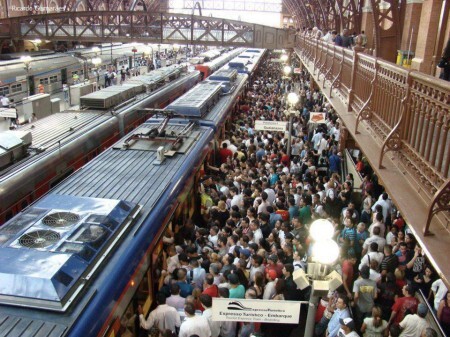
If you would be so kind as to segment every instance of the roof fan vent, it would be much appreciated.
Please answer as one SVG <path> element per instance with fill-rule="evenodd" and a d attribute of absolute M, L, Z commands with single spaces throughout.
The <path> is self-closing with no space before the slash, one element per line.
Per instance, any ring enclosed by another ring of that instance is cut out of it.
<path fill-rule="evenodd" d="M 31 248 L 44 248 L 49 246 L 59 241 L 60 237 L 60 234 L 54 231 L 48 230 L 36 230 L 22 235 L 19 239 L 19 244 L 24 247 Z"/>
<path fill-rule="evenodd" d="M 42 219 L 42 223 L 50 227 L 57 228 L 68 227 L 77 223 L 80 219 L 79 215 L 69 212 L 57 212 L 48 215 Z"/>

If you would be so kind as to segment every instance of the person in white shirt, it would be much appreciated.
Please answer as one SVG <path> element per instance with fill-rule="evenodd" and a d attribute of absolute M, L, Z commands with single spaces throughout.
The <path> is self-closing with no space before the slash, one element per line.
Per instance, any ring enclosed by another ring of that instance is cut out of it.
<path fill-rule="evenodd" d="M 212 226 L 210 230 L 210 235 L 208 237 L 208 241 L 214 246 L 212 247 L 217 247 L 218 234 L 219 228 L 216 226 Z"/>
<path fill-rule="evenodd" d="M 206 318 L 208 321 L 210 327 L 211 333 L 211 337 L 218 337 L 220 334 L 221 322 L 219 321 L 213 321 L 212 318 L 212 299 L 210 295 L 206 294 L 203 294 L 199 297 L 201 304 L 205 310 L 203 312 L 202 316 Z"/>
<path fill-rule="evenodd" d="M 175 269 L 180 267 L 181 266 L 179 260 L 178 255 L 177 253 L 174 245 L 170 245 L 168 248 L 168 251 L 169 257 L 165 258 L 165 259 L 167 262 L 167 269 L 168 273 L 172 273 Z"/>
<path fill-rule="evenodd" d="M 252 220 L 250 223 L 250 228 L 253 233 L 253 242 L 259 245 L 260 241 L 263 237 L 263 235 L 261 230 L 259 227 L 258 221 L 256 220 Z"/>
<path fill-rule="evenodd" d="M 380 229 L 380 236 L 384 238 L 385 237 L 385 233 L 386 227 L 383 221 L 382 214 L 380 213 L 376 213 L 375 217 L 375 221 L 369 226 L 368 230 L 370 234 L 370 236 L 373 236 L 374 234 L 374 229 L 375 227 L 379 227 Z"/>
<path fill-rule="evenodd" d="M 267 200 L 271 206 L 273 204 L 276 198 L 276 196 L 275 192 L 271 187 L 270 189 L 270 185 L 268 182 L 264 182 L 263 184 L 264 192 L 266 192 L 268 196 Z"/>
<path fill-rule="evenodd" d="M 241 195 L 237 193 L 239 192 L 238 191 L 236 187 L 232 187 L 228 190 L 230 190 L 230 194 L 232 197 L 231 203 L 230 205 L 231 207 L 236 206 L 237 206 L 240 208 L 242 208 L 243 204 L 243 200 Z"/>
<path fill-rule="evenodd" d="M 266 276 L 269 281 L 266 285 L 264 290 L 263 297 L 264 300 L 269 300 L 274 296 L 276 292 L 275 287 L 277 278 L 277 274 L 275 270 L 271 269 L 267 271 Z"/>
<path fill-rule="evenodd" d="M 195 316 L 195 309 L 193 303 L 186 303 L 184 309 L 186 316 L 185 321 L 181 325 L 178 337 L 189 337 L 192 335 L 197 335 L 200 337 L 211 337 L 211 331 L 210 326 L 206 317 L 200 316 Z"/>
<path fill-rule="evenodd" d="M 144 329 L 149 330 L 156 324 L 160 331 L 165 331 L 167 328 L 174 332 L 179 327 L 181 323 L 179 314 L 175 308 L 170 306 L 166 304 L 166 297 L 164 293 L 159 292 L 156 296 L 158 307 L 152 311 L 146 321 L 143 314 L 143 310 L 141 306 L 138 307 L 139 318 L 140 322 L 140 326 Z"/>
<path fill-rule="evenodd" d="M 431 289 L 434 296 L 434 307 L 436 311 L 438 310 L 440 302 L 444 297 L 446 294 L 448 290 L 442 279 L 438 279 L 432 283 Z"/>
<path fill-rule="evenodd" d="M 400 337 L 421 337 L 422 333 L 429 325 L 426 319 L 426 316 L 428 312 L 428 309 L 426 305 L 422 303 L 420 303 L 417 310 L 417 314 L 413 314 L 407 315 L 405 317 L 399 324 L 402 330 Z"/>
<path fill-rule="evenodd" d="M 392 206 L 392 202 L 388 199 L 388 195 L 387 193 L 383 193 L 378 200 L 372 207 L 372 211 L 375 212 L 375 208 L 377 205 L 381 205 L 382 206 L 382 210 L 384 222 L 386 222 L 388 217 L 389 215 L 390 217 Z"/>
<path fill-rule="evenodd" d="M 10 101 L 8 97 L 4 96 L 2 96 L 2 98 L 0 100 L 3 108 L 8 108 L 10 103 Z"/>
<path fill-rule="evenodd" d="M 198 289 L 203 289 L 203 284 L 206 274 L 206 273 L 205 269 L 200 267 L 198 259 L 192 259 L 191 257 L 190 261 L 191 271 L 189 271 L 189 273 L 188 277 L 191 284 L 195 287 L 200 288 Z"/>
<path fill-rule="evenodd" d="M 383 261 L 384 254 L 378 251 L 378 245 L 375 241 L 370 244 L 370 252 L 369 252 L 365 255 L 363 257 L 359 266 L 359 270 L 361 270 L 364 265 L 370 267 L 371 261 L 377 261 L 378 265 L 381 265 L 382 259 Z"/>
<path fill-rule="evenodd" d="M 363 250 L 362 254 L 364 255 L 368 250 L 371 244 L 371 243 L 376 242 L 378 245 L 378 251 L 382 252 L 384 248 L 385 245 L 387 244 L 385 239 L 384 238 L 380 236 L 381 228 L 376 226 L 373 230 L 373 235 L 366 239 L 363 244 Z"/>

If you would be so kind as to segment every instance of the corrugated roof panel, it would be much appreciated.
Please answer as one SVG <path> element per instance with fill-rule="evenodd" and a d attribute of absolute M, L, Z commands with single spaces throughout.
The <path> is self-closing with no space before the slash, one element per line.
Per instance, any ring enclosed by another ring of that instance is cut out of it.
<path fill-rule="evenodd" d="M 0 337 L 61 337 L 67 329 L 64 325 L 46 322 L 41 320 L 37 320 L 26 318 L 21 318 L 11 315 L 7 315 L 0 313 Z"/>
<path fill-rule="evenodd" d="M 32 133 L 32 143 L 31 147 L 38 148 L 47 147 L 72 135 L 84 127 L 89 123 L 95 122 L 100 123 L 112 117 L 101 112 L 88 111 L 78 112 L 68 112 L 62 112 L 53 114 L 30 124 L 21 127 L 17 132 L 28 131 Z"/>
<path fill-rule="evenodd" d="M 219 99 L 221 91 L 221 84 L 216 82 L 202 82 L 165 108 L 168 110 L 172 110 L 184 116 L 203 117 L 215 104 Z"/>

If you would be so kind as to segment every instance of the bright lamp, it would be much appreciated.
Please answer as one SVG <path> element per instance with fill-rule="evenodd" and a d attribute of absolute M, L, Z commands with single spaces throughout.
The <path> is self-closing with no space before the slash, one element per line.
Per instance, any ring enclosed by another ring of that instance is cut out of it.
<path fill-rule="evenodd" d="M 299 98 L 297 94 L 292 92 L 293 93 L 289 93 L 287 97 L 287 101 L 293 106 L 298 103 L 299 99 Z"/>
<path fill-rule="evenodd" d="M 290 66 L 285 66 L 283 69 L 283 73 L 284 71 L 285 75 L 289 75 L 291 73 L 292 69 Z"/>
<path fill-rule="evenodd" d="M 326 239 L 328 240 L 323 240 L 315 242 L 312 249 L 312 256 L 314 260 L 322 264 L 326 264 L 327 265 L 331 264 L 336 261 L 339 255 L 339 248 L 336 242 L 331 239 Z"/>
<path fill-rule="evenodd" d="M 326 240 L 327 239 L 331 239 L 334 233 L 334 228 L 333 224 L 329 221 L 325 219 L 319 219 L 314 221 L 311 225 L 310 230 L 310 234 L 312 238 L 316 241 Z"/>

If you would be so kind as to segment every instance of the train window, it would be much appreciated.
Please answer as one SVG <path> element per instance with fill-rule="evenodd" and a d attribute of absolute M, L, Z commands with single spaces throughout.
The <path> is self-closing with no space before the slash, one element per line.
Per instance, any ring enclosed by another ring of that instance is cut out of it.
<path fill-rule="evenodd" d="M 39 80 L 40 85 L 41 84 L 45 84 L 43 85 L 49 84 L 49 79 L 47 78 L 43 78 Z"/>
<path fill-rule="evenodd" d="M 6 87 L 0 87 L 0 95 L 5 96 L 3 95 L 8 95 L 9 93 L 9 87 L 5 86 Z"/>
<path fill-rule="evenodd" d="M 58 80 L 57 76 L 50 76 L 49 80 L 51 84 L 52 83 L 57 83 L 58 81 Z"/>
<path fill-rule="evenodd" d="M 14 93 L 21 92 L 22 90 L 22 84 L 20 83 L 16 84 L 11 85 L 11 92 Z"/>
<path fill-rule="evenodd" d="M 25 209 L 28 205 L 29 204 L 27 200 L 23 200 L 21 204 L 21 209 Z"/>
<path fill-rule="evenodd" d="M 6 212 L 5 217 L 5 222 L 9 220 L 13 217 L 13 212 L 10 210 Z"/>
<path fill-rule="evenodd" d="M 52 188 L 54 187 L 61 182 L 71 174 L 75 171 L 72 168 L 70 169 L 62 175 L 56 179 L 51 182 L 50 184 L 50 188 Z"/>

